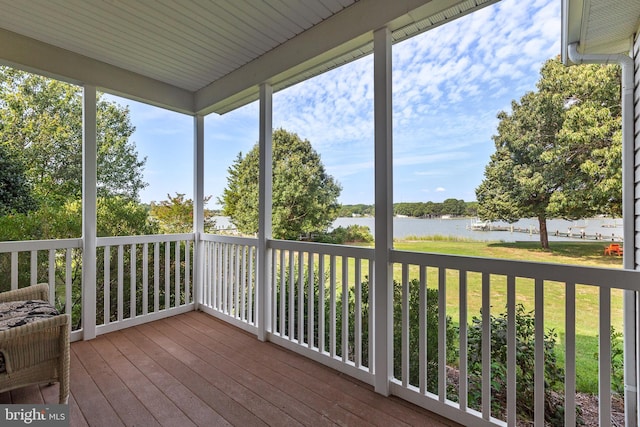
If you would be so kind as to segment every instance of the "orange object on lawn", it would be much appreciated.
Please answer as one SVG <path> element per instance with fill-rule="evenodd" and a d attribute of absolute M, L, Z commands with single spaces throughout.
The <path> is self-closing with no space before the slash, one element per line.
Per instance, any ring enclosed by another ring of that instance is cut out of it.
<path fill-rule="evenodd" d="M 613 243 L 604 248 L 604 255 L 619 255 L 619 256 L 623 255 L 623 248 L 619 245 L 621 244 Z"/>

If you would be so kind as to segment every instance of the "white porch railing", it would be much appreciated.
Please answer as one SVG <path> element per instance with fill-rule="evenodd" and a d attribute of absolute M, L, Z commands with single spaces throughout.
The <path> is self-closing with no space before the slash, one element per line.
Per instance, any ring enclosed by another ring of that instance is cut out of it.
<path fill-rule="evenodd" d="M 270 340 L 373 385 L 373 363 L 369 356 L 373 354 L 372 326 L 374 313 L 367 308 L 372 297 L 368 283 L 374 272 L 373 249 L 324 244 L 273 240 L 268 243 L 271 250 L 271 333 Z"/>
<path fill-rule="evenodd" d="M 59 310 L 71 315 L 72 321 L 71 341 L 82 340 L 82 327 L 88 321 L 97 323 L 96 333 L 100 334 L 147 322 L 193 309 L 193 234 L 123 237 L 106 237 L 97 239 L 99 258 L 95 264 L 99 273 L 95 286 L 97 309 L 97 319 L 82 319 L 82 239 L 69 239 L 36 241 L 0 242 L 0 289 L 12 289 L 45 282 L 49 284 L 50 298 Z"/>
<path fill-rule="evenodd" d="M 602 425 L 609 425 L 611 410 L 611 294 L 624 289 L 637 290 L 640 273 L 631 271 L 395 251 L 391 251 L 391 260 L 397 280 L 394 305 L 395 331 L 396 370 L 390 384 L 391 393 L 466 425 L 516 425 L 516 307 L 522 302 L 535 311 L 535 382 L 534 387 L 535 425 L 544 425 L 545 384 L 544 379 L 545 289 L 560 291 L 564 300 L 564 340 L 556 345 L 564 349 L 564 386 L 565 425 L 576 425 L 576 307 L 581 307 L 580 290 L 597 287 L 599 306 L 587 315 L 599 318 L 599 412 Z M 322 244 L 271 240 L 268 244 L 270 255 L 269 340 L 311 358 L 373 385 L 373 323 L 371 307 L 375 296 L 369 282 L 374 270 L 372 249 Z M 213 236 L 206 236 L 208 243 L 206 279 L 204 293 L 207 307 L 219 317 L 228 318 L 255 333 L 255 306 L 245 307 L 242 294 L 255 296 L 255 259 L 244 254 L 255 254 L 256 240 Z M 458 354 L 455 363 L 460 378 L 469 378 L 467 337 L 471 316 L 482 319 L 482 370 L 477 387 L 481 397 L 471 403 L 469 382 L 460 380 L 457 387 L 448 386 L 447 319 L 453 312 L 454 322 L 461 326 L 454 342 Z M 507 311 L 506 416 L 502 419 L 492 411 L 490 315 Z M 427 288 L 438 289 L 437 330 L 427 330 Z M 436 371 L 427 368 L 428 339 L 429 334 L 437 334 Z M 419 337 L 412 336 L 410 320 L 419 322 Z M 475 298 L 483 310 L 469 308 Z M 417 296 L 419 302 L 417 314 L 412 300 Z M 435 376 L 435 388 L 429 385 L 429 376 Z M 418 352 L 418 363 L 408 355 Z M 248 310 L 254 317 L 241 316 Z M 416 371 L 418 380 L 411 380 Z"/>
<path fill-rule="evenodd" d="M 418 278 L 420 295 L 419 384 L 410 384 L 407 380 L 410 368 L 408 356 L 402 357 L 401 372 L 397 372 L 391 384 L 392 393 L 460 422 L 493 425 L 516 425 L 516 306 L 520 303 L 533 304 L 535 315 L 535 370 L 534 401 L 536 425 L 544 425 L 545 376 L 544 349 L 546 289 L 555 291 L 552 297 L 564 299 L 564 350 L 564 425 L 576 425 L 576 308 L 583 305 L 575 289 L 597 288 L 599 303 L 594 312 L 581 313 L 582 316 L 593 316 L 598 319 L 599 401 L 600 425 L 611 425 L 611 337 L 612 291 L 626 289 L 636 291 L 639 286 L 640 272 L 632 271 L 525 262 L 406 252 L 394 250 L 390 255 L 395 269 L 400 269 L 402 277 L 402 354 L 406 355 L 410 341 L 408 325 L 408 297 L 411 278 Z M 459 332 L 458 357 L 459 379 L 469 378 L 467 352 L 470 315 L 482 316 L 482 360 L 480 409 L 476 410 L 469 407 L 469 386 L 466 380 L 460 380 L 458 388 L 449 396 L 447 392 L 446 355 L 446 317 L 451 306 L 447 301 L 450 289 L 454 289 L 457 298 Z M 491 323 L 490 314 L 503 312 L 506 303 L 507 345 L 506 381 L 507 395 L 506 420 L 497 420 L 491 412 L 492 392 Z M 425 389 L 426 335 L 434 332 L 438 335 L 437 393 L 433 393 Z M 426 330 L 424 291 L 427 286 L 438 288 L 438 332 Z M 472 295 L 467 285 L 473 274 L 481 284 L 480 295 Z M 470 313 L 468 309 L 471 298 L 481 298 L 481 313 Z"/>
<path fill-rule="evenodd" d="M 0 242 L 0 289 L 7 290 L 32 285 L 38 283 L 48 283 L 50 291 L 49 300 L 55 303 L 57 309 L 72 316 L 72 324 L 78 324 L 80 320 L 80 311 L 81 298 L 79 288 L 74 291 L 73 286 L 74 279 L 79 281 L 80 274 L 77 270 L 77 261 L 81 256 L 82 239 L 61 239 L 60 240 L 30 241 Z M 70 339 L 80 339 L 80 332 L 74 330 Z"/>
<path fill-rule="evenodd" d="M 257 270 L 256 253 L 257 239 L 215 235 L 203 235 L 201 239 L 204 271 L 202 292 L 198 303 L 201 310 L 251 332 L 256 333 L 257 306 L 256 301 L 256 284 Z"/>
<path fill-rule="evenodd" d="M 576 376 L 580 368 L 576 363 L 578 326 L 583 315 L 598 318 L 599 402 L 600 425 L 611 425 L 611 342 L 612 309 L 612 299 L 619 302 L 621 290 L 638 291 L 640 272 L 398 251 L 393 249 L 389 255 L 396 279 L 393 305 L 395 368 L 390 383 L 391 393 L 466 425 L 516 425 L 517 350 L 516 308 L 522 302 L 535 312 L 534 405 L 536 425 L 544 426 L 544 336 L 547 319 L 560 316 L 564 325 L 562 345 L 564 352 L 564 425 L 576 425 Z M 203 266 L 202 288 L 197 290 L 198 308 L 256 334 L 259 309 L 267 310 L 269 340 L 368 383 L 375 383 L 372 305 L 376 297 L 369 283 L 374 273 L 374 250 L 366 248 L 273 240 L 268 241 L 269 259 L 268 307 L 259 307 L 256 297 L 257 273 L 256 239 L 209 235 L 201 236 L 199 251 L 203 259 L 194 263 L 193 234 L 98 238 L 96 332 L 104 333 L 190 310 L 195 308 L 193 279 L 197 264 Z M 72 339 L 81 339 L 80 281 L 81 239 L 0 243 L 0 278 L 4 289 L 21 287 L 40 282 L 50 283 L 51 297 L 60 308 L 71 315 L 76 326 Z M 507 312 L 506 415 L 492 414 L 491 314 Z M 481 371 L 476 384 L 469 384 L 469 326 L 472 315 L 482 319 Z M 455 339 L 455 361 L 448 363 L 447 322 L 449 315 L 460 327 Z M 428 328 L 427 289 L 437 289 L 437 326 Z M 585 312 L 581 294 L 586 288 L 596 292 L 598 303 Z M 549 298 L 563 298 L 563 313 L 544 311 Z M 449 384 L 449 365 L 454 365 L 461 380 L 455 385 Z M 437 338 L 436 358 L 428 355 L 434 334 Z M 471 386 L 480 397 L 470 398 Z"/>
<path fill-rule="evenodd" d="M 97 266 L 96 300 L 97 304 L 96 333 L 101 334 L 193 310 L 194 306 L 192 279 L 194 275 L 193 234 L 173 234 L 169 235 L 156 235 L 117 237 L 103 237 L 97 239 L 98 255 Z"/>

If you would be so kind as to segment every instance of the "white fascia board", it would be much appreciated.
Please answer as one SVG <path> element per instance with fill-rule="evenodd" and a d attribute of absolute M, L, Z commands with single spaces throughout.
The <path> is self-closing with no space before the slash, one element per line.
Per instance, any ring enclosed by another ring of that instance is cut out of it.
<path fill-rule="evenodd" d="M 141 75 L 46 43 L 0 28 L 0 63 L 60 80 L 79 85 L 87 84 L 95 86 L 105 92 L 144 102 L 153 105 L 188 114 L 193 114 L 194 106 L 194 93 Z"/>
<path fill-rule="evenodd" d="M 584 15 L 584 9 L 585 5 L 584 0 L 562 0 L 562 5 L 561 56 L 562 62 L 566 65 L 570 64 L 567 52 L 568 46 L 573 43 L 580 42 L 582 38 L 583 32 L 586 28 L 586 24 L 583 19 Z M 578 49 L 581 49 L 580 44 Z"/>
<path fill-rule="evenodd" d="M 583 54 L 624 54 L 629 53 L 633 45 L 633 35 L 631 34 L 626 38 L 606 40 L 605 42 L 596 43 L 588 38 L 589 22 L 590 12 L 592 0 L 562 0 L 562 43 L 561 47 L 562 55 L 562 60 L 565 65 L 571 65 L 567 52 L 568 46 L 573 43 L 578 43 L 578 53 Z"/>
<path fill-rule="evenodd" d="M 260 83 L 268 83 L 276 87 L 281 82 L 373 41 L 373 31 L 386 26 L 392 31 L 438 13 L 458 4 L 464 3 L 464 0 L 361 0 L 263 55 L 196 92 L 195 97 L 195 109 L 198 114 L 229 111 L 229 105 L 238 105 L 240 99 L 256 99 Z"/>

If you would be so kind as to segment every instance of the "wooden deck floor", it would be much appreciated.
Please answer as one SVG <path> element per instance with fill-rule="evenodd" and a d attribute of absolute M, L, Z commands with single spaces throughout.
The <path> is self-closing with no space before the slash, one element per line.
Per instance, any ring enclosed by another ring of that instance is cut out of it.
<path fill-rule="evenodd" d="M 94 340 L 72 343 L 70 412 L 72 426 L 221 426 L 225 425 L 246 426 L 344 425 L 349 426 L 400 426 L 404 425 L 431 426 L 456 425 L 423 409 L 396 398 L 386 398 L 374 393 L 371 387 L 317 363 L 270 343 L 262 343 L 245 332 L 200 312 L 192 312 L 167 319 L 101 336 Z M 0 403 L 57 403 L 58 385 L 29 387 L 0 394 Z"/>

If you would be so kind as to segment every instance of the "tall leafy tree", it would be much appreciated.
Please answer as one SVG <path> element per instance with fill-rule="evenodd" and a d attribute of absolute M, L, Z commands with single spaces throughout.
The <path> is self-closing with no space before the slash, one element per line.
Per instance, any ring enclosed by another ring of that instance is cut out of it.
<path fill-rule="evenodd" d="M 478 213 L 482 218 L 515 221 L 520 218 L 535 217 L 539 220 L 540 241 L 543 248 L 548 248 L 546 220 L 550 218 L 578 219 L 600 214 L 620 215 L 621 211 L 621 138 L 620 67 L 609 65 L 588 65 L 565 67 L 555 58 L 543 64 L 537 91 L 527 93 L 518 101 L 512 101 L 511 112 L 500 112 L 497 133 L 493 138 L 496 150 L 485 170 L 485 178 L 476 190 Z"/>
<path fill-rule="evenodd" d="M 277 238 L 294 240 L 309 233 L 325 231 L 337 216 L 339 205 L 337 200 L 342 188 L 325 170 L 319 155 L 312 147 L 310 141 L 301 139 L 298 135 L 280 129 L 273 132 L 273 235 Z M 241 152 L 228 170 L 227 185 L 219 201 L 223 206 L 223 213 L 231 218 L 232 223 L 243 233 L 257 233 L 258 226 L 259 148 L 257 144 L 244 157 Z"/>
<path fill-rule="evenodd" d="M 7 159 L 13 157 L 22 167 L 26 187 L 12 187 L 23 197 L 33 197 L 38 206 L 37 211 L 5 218 L 0 221 L 0 240 L 18 240 L 78 237 L 81 231 L 82 155 L 82 89 L 76 86 L 6 67 L 0 67 L 0 145 L 7 154 Z M 143 180 L 143 169 L 146 159 L 140 159 L 130 138 L 135 129 L 131 123 L 128 110 L 99 96 L 97 106 L 98 226 L 100 235 L 147 234 L 153 229 L 148 222 L 146 208 L 139 206 L 139 193 L 147 185 Z M 118 219 L 107 216 L 116 213 L 122 216 Z"/>
<path fill-rule="evenodd" d="M 31 195 L 31 187 L 26 179 L 23 164 L 4 144 L 0 144 L 0 216 L 15 213 L 25 213 L 36 208 L 36 204 Z"/>
<path fill-rule="evenodd" d="M 65 200 L 80 198 L 82 189 L 82 89 L 76 86 L 6 67 L 0 67 L 0 142 L 18 154 L 25 167 L 25 175 L 33 187 L 35 198 L 41 203 L 59 204 Z M 130 138 L 135 129 L 131 123 L 128 109 L 100 97 L 97 104 L 98 182 L 98 196 L 117 195 L 137 200 L 140 190 L 146 186 L 143 180 L 142 171 L 146 159 L 140 159 Z"/>

